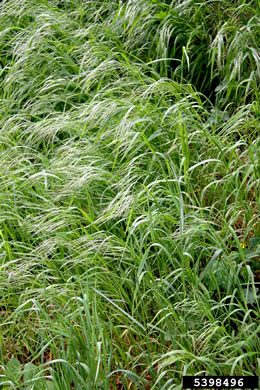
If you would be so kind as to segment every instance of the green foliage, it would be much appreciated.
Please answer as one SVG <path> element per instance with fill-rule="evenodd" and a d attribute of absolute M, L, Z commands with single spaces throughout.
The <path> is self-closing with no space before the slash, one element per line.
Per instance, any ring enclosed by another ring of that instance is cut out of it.
<path fill-rule="evenodd" d="M 8 362 L 4 368 L 3 373 L 0 377 L 0 386 L 1 390 L 8 390 L 12 389 L 21 388 L 25 390 L 28 390 L 33 388 L 39 390 L 53 390 L 56 388 L 52 382 L 45 379 L 41 379 L 40 375 L 40 371 L 38 367 L 31 363 L 27 363 L 22 367 L 20 362 L 16 358 L 12 357 Z"/>
<path fill-rule="evenodd" d="M 104 390 L 115 389 L 181 389 L 181 375 L 259 375 L 258 355 L 259 347 L 259 174 L 260 143 L 259 132 L 259 10 L 255 1 L 192 1 L 133 0 L 129 1 L 37 0 L 3 0 L 0 6 L 0 389 Z"/>

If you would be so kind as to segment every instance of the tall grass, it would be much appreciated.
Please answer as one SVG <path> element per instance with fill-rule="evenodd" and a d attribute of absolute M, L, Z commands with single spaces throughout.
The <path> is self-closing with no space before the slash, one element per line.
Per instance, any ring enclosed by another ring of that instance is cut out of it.
<path fill-rule="evenodd" d="M 259 101 L 258 97 L 259 67 L 259 10 L 255 1 L 161 1 L 153 0 L 125 1 L 28 1 L 4 0 L 0 5 L 0 154 L 0 389 L 180 389 L 182 375 L 259 375 L 259 264 Z"/>

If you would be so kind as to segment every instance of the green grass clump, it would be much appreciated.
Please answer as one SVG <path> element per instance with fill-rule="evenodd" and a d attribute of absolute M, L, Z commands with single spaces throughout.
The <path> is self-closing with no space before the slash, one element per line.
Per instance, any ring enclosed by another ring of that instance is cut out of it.
<path fill-rule="evenodd" d="M 131 1 L 35 0 L 3 0 L 0 5 L 0 372 L 0 389 L 87 389 L 181 389 L 182 375 L 259 375 L 259 268 L 260 240 L 259 217 L 259 163 L 260 153 L 259 118 L 259 8 L 256 1 L 178 1 L 136 0 Z"/>

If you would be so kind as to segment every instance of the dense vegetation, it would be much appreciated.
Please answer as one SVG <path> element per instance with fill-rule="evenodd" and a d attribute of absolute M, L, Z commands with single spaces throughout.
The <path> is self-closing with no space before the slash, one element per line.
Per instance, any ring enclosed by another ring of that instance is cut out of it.
<path fill-rule="evenodd" d="M 125 0 L 3 0 L 0 4 L 0 343 L 0 389 L 79 389 L 149 389 L 156 390 L 181 389 L 181 375 L 259 375 L 259 304 L 258 295 L 260 240 L 259 213 L 260 144 L 259 129 L 259 85 L 260 73 L 259 50 L 259 6 L 257 1 L 229 0 Z"/>

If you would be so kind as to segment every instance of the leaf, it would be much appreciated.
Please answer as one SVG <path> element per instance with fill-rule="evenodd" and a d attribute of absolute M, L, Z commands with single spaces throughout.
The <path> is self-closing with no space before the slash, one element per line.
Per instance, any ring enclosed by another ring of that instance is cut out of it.
<path fill-rule="evenodd" d="M 22 374 L 20 369 L 21 367 L 21 363 L 15 357 L 11 357 L 13 358 L 7 363 L 5 371 L 5 375 L 10 379 L 14 381 L 18 381 L 21 377 L 21 373 Z"/>
<path fill-rule="evenodd" d="M 156 18 L 163 19 L 168 16 L 168 13 L 163 11 L 159 11 L 161 12 L 157 13 L 154 15 Z"/>
<path fill-rule="evenodd" d="M 252 266 L 253 271 L 259 270 L 260 249 L 260 237 L 253 237 L 249 239 L 249 247 L 246 251 L 246 257 L 247 261 L 251 263 L 251 268 Z"/>
<path fill-rule="evenodd" d="M 35 382 L 33 383 L 38 383 L 32 387 L 32 384 L 26 387 L 24 390 L 32 390 L 32 388 L 36 390 L 56 390 L 55 382 L 46 380 L 42 380 L 39 382 Z"/>
<path fill-rule="evenodd" d="M 0 389 L 3 390 L 1 386 L 3 386 L 2 383 L 4 383 L 8 380 L 7 379 L 5 375 L 0 375 Z"/>
<path fill-rule="evenodd" d="M 54 390 L 56 389 L 55 384 L 54 382 L 48 381 L 46 380 L 44 384 L 45 388 L 45 389 L 50 390 Z"/>
<path fill-rule="evenodd" d="M 6 371 L 12 371 L 10 372 L 15 371 L 15 372 L 19 370 L 20 370 L 21 364 L 17 358 L 13 357 L 9 361 L 6 366 Z"/>
<path fill-rule="evenodd" d="M 252 250 L 257 250 L 259 249 L 260 251 L 260 237 L 253 237 L 249 239 L 249 249 Z"/>
<path fill-rule="evenodd" d="M 219 85 L 215 88 L 215 92 L 218 92 L 224 88 L 225 87 L 221 84 Z"/>
<path fill-rule="evenodd" d="M 209 262 L 201 274 L 199 280 L 199 282 L 201 282 L 209 272 L 211 269 L 213 265 L 213 264 L 218 257 L 222 251 L 222 249 L 218 249 L 214 254 Z"/>
<path fill-rule="evenodd" d="M 257 295 L 259 290 L 260 289 L 256 288 L 255 292 L 253 288 L 248 288 L 250 289 L 243 289 L 244 295 L 245 295 L 247 304 L 253 304 L 257 302 Z"/>
<path fill-rule="evenodd" d="M 29 363 L 25 365 L 23 371 L 23 376 L 24 382 L 25 382 L 29 381 L 33 379 L 37 373 L 38 369 L 33 363 Z"/>

